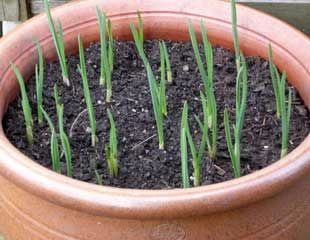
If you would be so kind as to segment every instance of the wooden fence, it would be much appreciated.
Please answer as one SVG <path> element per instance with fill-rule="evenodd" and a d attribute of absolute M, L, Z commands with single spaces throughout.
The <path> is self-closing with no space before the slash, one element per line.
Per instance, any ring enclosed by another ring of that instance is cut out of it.
<path fill-rule="evenodd" d="M 285 21 L 298 28 L 304 32 L 310 35 L 310 0 L 236 0 L 241 3 L 263 11 L 271 14 Z M 30 17 L 43 11 L 43 0 L 0 0 L 0 21 L 23 21 Z M 49 0 L 52 7 L 60 5 L 65 3 L 70 0 Z"/>

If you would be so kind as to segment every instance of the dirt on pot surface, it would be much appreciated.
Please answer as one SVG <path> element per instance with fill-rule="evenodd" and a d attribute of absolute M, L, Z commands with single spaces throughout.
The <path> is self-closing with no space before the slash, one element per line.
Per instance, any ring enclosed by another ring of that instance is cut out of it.
<path fill-rule="evenodd" d="M 63 83 L 58 62 L 48 63 L 45 68 L 44 91 L 44 108 L 50 115 L 56 126 L 57 124 L 55 106 L 53 95 L 53 84 L 57 83 L 65 111 L 65 127 L 70 139 L 73 157 L 73 177 L 83 181 L 96 183 L 94 168 L 103 176 L 103 185 L 127 188 L 148 189 L 162 189 L 179 188 L 182 184 L 179 140 L 181 115 L 184 100 L 188 100 L 191 131 L 198 146 L 201 135 L 193 114 L 198 114 L 202 118 L 202 108 L 198 92 L 204 88 L 190 43 L 167 42 L 173 73 L 173 83 L 167 86 L 168 116 L 165 120 L 165 150 L 158 150 L 157 134 L 145 68 L 137 53 L 133 42 L 115 42 L 115 64 L 113 74 L 113 101 L 109 106 L 105 102 L 105 89 L 99 85 L 100 67 L 100 46 L 94 43 L 85 51 L 89 82 L 97 123 L 97 132 L 98 142 L 95 148 L 91 147 L 91 138 L 85 101 L 83 95 L 82 82 L 77 67 L 79 60 L 78 56 L 69 56 L 68 63 L 72 88 L 68 88 Z M 244 128 L 242 132 L 241 159 L 242 175 L 246 175 L 270 165 L 279 159 L 281 144 L 281 125 L 276 116 L 275 100 L 269 72 L 268 62 L 258 57 L 247 57 L 248 73 L 248 97 Z M 234 178 L 225 138 L 223 119 L 223 113 L 226 106 L 229 110 L 230 118 L 234 122 L 235 92 L 235 82 L 236 72 L 234 55 L 231 51 L 218 47 L 214 47 L 214 84 L 218 110 L 218 120 L 219 126 L 217 159 L 211 160 L 206 153 L 202 163 L 202 185 L 206 185 L 226 181 Z M 33 75 L 27 87 L 35 122 L 34 131 L 34 144 L 29 146 L 26 140 L 23 114 L 19 97 L 11 104 L 3 122 L 5 132 L 10 141 L 25 154 L 43 166 L 51 168 L 50 147 L 50 130 L 46 123 L 38 125 L 36 115 L 35 80 Z M 310 114 L 295 90 L 291 87 L 293 91 L 292 112 L 289 139 L 289 151 L 298 146 L 308 134 L 310 127 Z M 118 133 L 119 165 L 119 175 L 115 179 L 109 176 L 105 158 L 104 145 L 108 142 L 109 123 L 106 112 L 108 106 L 111 107 Z M 158 40 L 145 41 L 145 48 L 155 74 L 159 77 L 160 63 Z M 62 161 L 62 174 L 66 173 L 65 161 L 63 156 Z"/>

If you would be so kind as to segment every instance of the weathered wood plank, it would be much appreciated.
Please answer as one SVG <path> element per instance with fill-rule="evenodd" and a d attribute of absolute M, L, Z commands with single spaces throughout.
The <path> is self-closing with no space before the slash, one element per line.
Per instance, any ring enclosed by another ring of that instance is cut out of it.
<path fill-rule="evenodd" d="M 273 15 L 289 23 L 303 31 L 308 34 L 310 34 L 310 0 L 236 0 L 239 2 L 252 7 L 263 11 Z M 42 0 L 31 0 L 30 5 L 31 13 L 36 14 L 41 13 L 44 9 Z M 52 7 L 60 5 L 64 3 L 68 2 L 68 0 L 49 0 Z"/>
<path fill-rule="evenodd" d="M 238 2 L 263 11 L 281 19 L 298 28 L 310 36 L 310 0 L 237 0 Z M 22 21 L 26 19 L 29 13 L 27 10 L 26 0 L 0 0 L 0 20 L 13 21 Z M 43 0 L 28 0 L 31 15 L 35 15 L 44 11 Z M 59 6 L 65 3 L 69 2 L 69 0 L 50 0 L 51 7 Z"/>
<path fill-rule="evenodd" d="M 4 0 L 0 1 L 1 8 L 0 9 L 0 18 L 1 20 L 12 21 L 17 21 L 19 17 L 19 9 L 20 11 L 19 3 L 18 1 L 10 0 Z"/>
<path fill-rule="evenodd" d="M 289 23 L 302 31 L 310 36 L 310 1 L 303 1 L 296 0 L 297 3 L 288 3 L 288 1 L 280 3 L 271 2 L 271 0 L 262 0 L 258 3 L 257 0 L 250 2 L 247 0 L 244 4 L 248 6 L 252 7 L 270 14 Z M 303 2 L 308 2 L 304 4 Z M 289 1 L 292 2 L 292 0 Z"/>
<path fill-rule="evenodd" d="M 43 12 L 44 10 L 43 0 L 31 0 L 30 2 L 30 6 L 31 12 L 33 15 L 38 14 Z M 49 0 L 50 5 L 51 7 L 55 7 L 61 5 L 70 1 L 71 0 Z"/>
<path fill-rule="evenodd" d="M 26 0 L 1 0 L 0 3 L 0 20 L 5 21 L 23 21 L 27 19 L 28 17 L 28 10 L 26 2 Z"/>

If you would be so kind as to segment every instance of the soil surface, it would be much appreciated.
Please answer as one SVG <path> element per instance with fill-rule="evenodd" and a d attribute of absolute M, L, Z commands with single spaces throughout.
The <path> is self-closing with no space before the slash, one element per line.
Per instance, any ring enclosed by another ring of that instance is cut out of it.
<path fill-rule="evenodd" d="M 83 94 L 81 78 L 77 70 L 78 56 L 69 57 L 70 82 L 73 87 L 64 87 L 58 62 L 48 63 L 45 68 L 44 99 L 44 108 L 50 115 L 57 126 L 55 106 L 53 95 L 53 84 L 57 83 L 65 110 L 65 127 L 70 139 L 73 157 L 73 177 L 79 180 L 96 183 L 95 167 L 102 176 L 104 185 L 127 188 L 152 189 L 178 188 L 182 186 L 179 136 L 182 107 L 185 100 L 189 102 L 191 131 L 198 146 L 201 136 L 193 114 L 198 114 L 202 119 L 202 109 L 198 94 L 203 87 L 190 43 L 167 42 L 173 73 L 173 83 L 167 86 L 168 116 L 165 120 L 165 150 L 159 150 L 151 99 L 145 69 L 137 53 L 133 42 L 115 42 L 115 64 L 113 74 L 113 100 L 111 107 L 117 127 L 118 145 L 119 176 L 114 178 L 109 176 L 105 159 L 104 146 L 108 140 L 109 124 L 106 112 L 108 106 L 105 102 L 105 89 L 99 86 L 100 48 L 99 44 L 92 44 L 86 51 L 88 78 L 96 116 L 98 142 L 95 148 L 91 147 L 91 138 L 87 113 Z M 268 62 L 258 57 L 247 57 L 248 73 L 248 99 L 241 147 L 242 175 L 248 174 L 268 166 L 279 159 L 281 144 L 281 125 L 275 114 L 275 100 L 269 72 Z M 219 126 L 217 159 L 211 160 L 206 153 L 202 163 L 202 184 L 206 185 L 231 180 L 234 176 L 226 144 L 223 121 L 223 112 L 225 107 L 229 108 L 231 122 L 234 122 L 235 90 L 235 80 L 236 74 L 234 53 L 220 47 L 214 47 L 214 71 L 215 91 L 218 107 L 218 120 Z M 26 141 L 23 114 L 19 97 L 11 104 L 3 122 L 5 131 L 10 141 L 25 154 L 47 168 L 51 168 L 50 147 L 50 131 L 46 123 L 38 125 L 36 115 L 35 80 L 33 76 L 27 87 L 35 122 L 34 133 L 34 144 L 30 147 Z M 307 135 L 310 128 L 310 114 L 293 88 L 293 100 L 289 144 L 290 151 L 300 144 Z M 160 63 L 158 41 L 145 41 L 145 48 L 155 74 L 159 76 Z M 64 156 L 62 158 L 62 174 L 66 172 Z"/>

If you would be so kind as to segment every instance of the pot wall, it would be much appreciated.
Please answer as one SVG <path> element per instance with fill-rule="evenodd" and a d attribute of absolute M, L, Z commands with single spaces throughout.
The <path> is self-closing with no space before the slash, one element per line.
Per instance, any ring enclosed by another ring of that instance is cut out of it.
<path fill-rule="evenodd" d="M 309 178 L 279 194 L 269 199 L 229 211 L 194 217 L 179 219 L 156 219 L 152 220 L 122 219 L 109 218 L 103 215 L 90 214 L 57 205 L 30 194 L 1 177 L 0 181 L 2 185 L 0 199 L 0 230 L 8 240 L 19 240 L 74 239 L 97 240 L 110 239 L 161 240 L 206 239 L 210 240 L 229 239 L 244 239 L 249 240 L 264 239 L 295 240 L 307 240 L 310 235 L 307 229 L 310 225 L 309 216 L 309 202 L 305 201 L 309 196 L 309 191 L 303 191 L 309 187 Z"/>
<path fill-rule="evenodd" d="M 310 135 L 301 145 L 284 159 L 261 171 L 239 179 L 215 185 L 186 190 L 158 191 L 124 190 L 97 186 L 76 181 L 56 174 L 36 164 L 16 150 L 6 139 L 0 126 L 0 232 L 8 239 L 26 240 L 49 239 L 93 239 L 179 240 L 210 239 L 220 240 L 237 239 L 255 239 L 308 240 L 310 236 Z M 103 1 L 96 0 L 79 2 L 63 6 L 54 11 L 54 16 L 62 21 L 64 30 L 67 52 L 77 52 L 77 32 L 81 33 L 86 45 L 99 38 L 95 9 L 96 4 L 100 6 L 112 20 L 114 34 L 117 39 L 124 40 L 131 38 L 129 23 L 136 21 L 136 10 L 140 11 L 144 20 L 145 38 L 159 38 L 183 41 L 188 41 L 187 19 L 192 19 L 198 32 L 200 19 L 204 19 L 212 43 L 232 48 L 230 13 L 229 3 L 217 1 L 189 0 L 172 1 L 168 3 L 164 0 L 134 1 L 119 0 Z M 238 19 L 241 48 L 247 54 L 258 55 L 266 58 L 268 44 L 272 42 L 276 64 L 287 71 L 289 80 L 299 91 L 307 106 L 310 107 L 310 52 L 310 42 L 308 38 L 281 22 L 256 11 L 240 6 L 238 10 Z M 48 60 L 55 59 L 55 52 L 45 16 L 41 15 L 29 21 L 0 41 L 0 118 L 2 118 L 8 104 L 16 96 L 18 88 L 13 72 L 9 68 L 9 62 L 14 61 L 27 79 L 33 72 L 37 58 L 33 39 L 39 39 L 43 45 L 44 53 Z"/>

